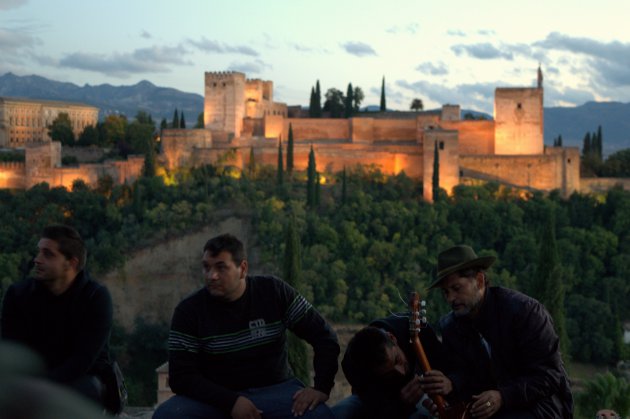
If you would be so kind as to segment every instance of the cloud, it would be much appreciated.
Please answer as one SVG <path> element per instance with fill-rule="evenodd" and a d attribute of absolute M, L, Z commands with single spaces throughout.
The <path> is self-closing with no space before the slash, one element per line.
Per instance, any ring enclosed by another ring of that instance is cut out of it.
<path fill-rule="evenodd" d="M 495 87 L 503 84 L 494 82 L 490 83 L 462 84 L 451 88 L 439 83 L 432 83 L 424 81 L 409 82 L 405 80 L 398 80 L 395 84 L 399 87 L 405 89 L 410 90 L 414 95 L 423 99 L 425 103 L 429 100 L 441 104 L 458 104 L 466 108 L 471 108 L 492 114 Z M 462 98 L 466 98 L 466 102 L 460 102 Z"/>
<path fill-rule="evenodd" d="M 261 74 L 265 70 L 273 67 L 259 59 L 253 61 L 247 62 L 233 62 L 228 66 L 228 70 L 233 71 L 238 71 L 247 74 Z"/>
<path fill-rule="evenodd" d="M 192 45 L 200 50 L 205 52 L 212 53 L 224 54 L 231 53 L 255 57 L 259 56 L 259 53 L 250 47 L 241 45 L 237 46 L 227 45 L 227 44 L 212 40 L 203 37 L 198 41 L 190 39 L 189 41 Z"/>
<path fill-rule="evenodd" d="M 502 51 L 489 43 L 479 43 L 477 44 L 465 45 L 461 44 L 452 46 L 451 50 L 458 56 L 466 53 L 472 57 L 480 59 L 496 59 L 501 58 L 509 60 L 513 60 L 513 53 L 506 51 Z"/>
<path fill-rule="evenodd" d="M 416 66 L 416 70 L 422 73 L 436 76 L 447 75 L 449 72 L 444 62 L 438 62 L 436 65 L 430 62 L 426 62 Z"/>
<path fill-rule="evenodd" d="M 573 54 L 584 56 L 587 61 L 584 70 L 592 73 L 596 83 L 608 88 L 623 86 L 630 86 L 630 72 L 627 71 L 630 66 L 630 43 L 623 43 L 618 41 L 608 42 L 602 42 L 586 38 L 573 37 L 554 32 L 548 35 L 546 39 L 535 43 L 535 46 L 550 50 L 569 52 Z"/>
<path fill-rule="evenodd" d="M 41 44 L 41 40 L 30 34 L 28 29 L 24 28 L 18 28 L 12 29 L 0 28 L 0 51 L 5 52 L 15 52 L 21 49 L 28 48 Z"/>
<path fill-rule="evenodd" d="M 595 95 L 590 91 L 584 90 L 582 89 L 568 88 L 560 90 L 551 85 L 545 85 L 545 98 L 546 106 L 577 106 L 586 103 L 586 102 L 595 100 Z"/>
<path fill-rule="evenodd" d="M 346 42 L 345 44 L 341 44 L 341 46 L 344 50 L 350 54 L 355 55 L 361 57 L 371 55 L 377 55 L 373 48 L 366 44 L 361 42 Z"/>
<path fill-rule="evenodd" d="M 27 0 L 0 0 L 0 10 L 8 10 L 18 8 L 24 5 L 29 1 Z"/>
<path fill-rule="evenodd" d="M 478 34 L 484 36 L 492 36 L 496 34 L 497 33 L 493 30 L 487 30 L 483 29 L 477 31 Z"/>
<path fill-rule="evenodd" d="M 447 33 L 447 35 L 451 36 L 460 37 L 465 37 L 466 35 L 466 33 L 460 30 L 448 30 Z"/>
<path fill-rule="evenodd" d="M 126 78 L 133 74 L 140 73 L 166 73 L 171 72 L 171 65 L 191 65 L 193 63 L 184 59 L 187 52 L 183 47 L 153 47 L 138 49 L 131 53 L 115 54 L 110 55 L 83 53 L 73 53 L 66 56 L 59 61 L 59 66 L 95 72 L 115 77 Z"/>
<path fill-rule="evenodd" d="M 139 35 L 143 38 L 147 39 L 151 39 L 152 37 L 152 35 L 148 32 L 146 30 L 142 30 L 141 34 Z"/>
<path fill-rule="evenodd" d="M 416 34 L 419 28 L 419 24 L 415 23 L 411 23 L 405 26 L 393 26 L 386 29 L 386 32 L 392 34 L 406 33 L 411 34 Z"/>

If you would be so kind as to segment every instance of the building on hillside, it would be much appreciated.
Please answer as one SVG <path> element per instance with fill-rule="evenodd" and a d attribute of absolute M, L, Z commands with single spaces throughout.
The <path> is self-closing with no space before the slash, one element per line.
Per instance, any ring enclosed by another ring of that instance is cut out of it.
<path fill-rule="evenodd" d="M 431 200 L 434 149 L 438 149 L 440 186 L 451 194 L 453 187 L 463 183 L 489 180 L 520 188 L 544 191 L 559 189 L 564 196 L 580 189 L 579 163 L 580 155 L 578 148 L 545 148 L 543 138 L 544 119 L 542 73 L 539 69 L 538 85 L 534 87 L 502 88 L 495 89 L 494 120 L 462 120 L 459 105 L 444 105 L 440 112 L 400 112 L 360 113 L 350 118 L 309 118 L 282 103 L 273 102 L 273 82 L 246 79 L 245 74 L 237 72 L 205 72 L 204 130 L 164 130 L 162 137 L 163 153 L 161 157 L 167 168 L 172 169 L 182 166 L 192 166 L 216 162 L 230 152 L 233 166 L 244 168 L 252 154 L 259 164 L 276 164 L 278 139 L 287 140 L 290 125 L 294 138 L 294 166 L 299 170 L 306 168 L 311 145 L 315 149 L 318 171 L 331 173 L 359 164 L 377 167 L 386 174 L 396 174 L 403 171 L 409 176 L 423 180 L 426 200 Z"/>
<path fill-rule="evenodd" d="M 48 128 L 61 113 L 67 113 L 70 119 L 75 137 L 79 136 L 86 126 L 96 125 L 98 118 L 98 108 L 83 104 L 58 101 L 40 100 L 4 97 L 0 97 L 0 147 L 9 148 L 21 148 L 28 144 L 51 142 L 48 132 Z"/>

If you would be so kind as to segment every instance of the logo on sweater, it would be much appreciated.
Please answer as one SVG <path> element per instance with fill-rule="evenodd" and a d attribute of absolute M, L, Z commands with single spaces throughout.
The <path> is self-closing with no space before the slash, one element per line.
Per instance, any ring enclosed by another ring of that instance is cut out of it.
<path fill-rule="evenodd" d="M 250 328 L 251 337 L 255 339 L 257 338 L 261 338 L 266 336 L 266 330 L 265 326 L 266 326 L 265 320 L 261 318 L 262 319 L 258 319 L 250 321 L 249 322 L 249 330 Z"/>

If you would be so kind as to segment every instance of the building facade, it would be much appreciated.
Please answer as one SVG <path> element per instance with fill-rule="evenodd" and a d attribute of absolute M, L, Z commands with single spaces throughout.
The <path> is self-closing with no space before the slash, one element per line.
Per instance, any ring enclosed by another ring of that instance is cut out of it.
<path fill-rule="evenodd" d="M 51 141 L 47 129 L 62 112 L 68 114 L 76 138 L 88 125 L 96 125 L 98 118 L 98 108 L 84 104 L 55 101 L 0 97 L 0 148 L 22 148 L 26 145 Z"/>

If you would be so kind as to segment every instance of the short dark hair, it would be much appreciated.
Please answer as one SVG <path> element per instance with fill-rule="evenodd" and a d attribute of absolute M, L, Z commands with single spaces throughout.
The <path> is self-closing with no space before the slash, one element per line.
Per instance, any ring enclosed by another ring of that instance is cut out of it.
<path fill-rule="evenodd" d="M 67 225 L 51 225 L 44 228 L 40 237 L 52 240 L 58 243 L 59 251 L 69 260 L 76 256 L 78 261 L 77 270 L 80 271 L 85 267 L 87 256 L 87 250 L 84 242 L 77 230 Z"/>
<path fill-rule="evenodd" d="M 461 277 L 470 278 L 475 278 L 478 273 L 482 273 L 484 276 L 484 282 L 487 286 L 489 283 L 489 281 L 485 270 L 481 268 L 468 268 L 458 272 L 457 274 Z"/>
<path fill-rule="evenodd" d="M 214 237 L 207 241 L 204 247 L 204 252 L 208 251 L 213 258 L 223 251 L 227 251 L 231 256 L 234 262 L 238 264 L 246 259 L 246 255 L 243 243 L 235 236 L 228 233 Z"/>

